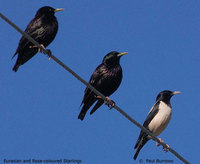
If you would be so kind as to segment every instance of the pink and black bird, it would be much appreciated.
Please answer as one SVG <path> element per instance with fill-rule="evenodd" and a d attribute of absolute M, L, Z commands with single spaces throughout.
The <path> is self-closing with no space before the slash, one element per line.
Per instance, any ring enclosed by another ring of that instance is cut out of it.
<path fill-rule="evenodd" d="M 153 135 L 157 136 L 163 132 L 167 126 L 170 120 L 171 116 L 171 111 L 172 109 L 170 101 L 171 97 L 181 92 L 177 91 L 174 91 L 174 92 L 167 90 L 163 90 L 165 91 L 160 92 L 157 97 L 155 103 L 150 110 L 144 123 L 143 126 L 149 130 Z M 136 151 L 134 156 L 134 160 L 136 160 L 139 153 L 142 148 L 151 138 L 149 135 L 142 131 L 141 131 L 135 146 Z M 166 150 L 164 147 L 164 150 L 168 151 L 169 147 L 170 149 L 169 145 L 165 145 L 167 146 Z M 160 142 L 164 142 L 160 139 L 159 140 Z M 157 145 L 158 146 L 159 146 L 158 142 Z"/>
<path fill-rule="evenodd" d="M 122 69 L 120 65 L 120 59 L 123 55 L 127 54 L 127 52 L 121 53 L 115 51 L 111 51 L 113 52 L 108 53 L 103 59 L 102 63 L 96 68 L 89 81 L 90 84 L 105 96 L 106 96 L 108 100 L 111 100 L 107 97 L 109 96 L 115 92 L 118 88 L 119 87 L 122 80 Z M 93 114 L 104 102 L 105 101 L 101 98 L 100 98 L 93 92 L 87 87 L 85 90 L 84 98 L 83 99 L 81 105 L 83 105 L 83 106 L 79 115 L 78 118 L 79 119 L 83 120 L 87 112 L 92 105 L 97 101 L 97 102 L 89 114 Z"/>
<path fill-rule="evenodd" d="M 58 11 L 62 11 L 64 9 L 55 9 L 51 7 L 47 6 L 40 8 L 37 12 L 35 16 L 30 22 L 25 30 L 26 33 L 28 34 L 35 40 L 43 47 L 45 48 L 46 47 L 53 41 L 57 33 L 58 29 L 58 22 L 54 14 Z M 30 59 L 39 51 L 41 51 L 35 45 L 23 36 L 21 38 L 17 49 L 14 55 L 12 56 L 15 57 L 18 53 L 18 57 L 16 63 L 13 68 L 13 71 L 17 72 L 18 68 L 25 63 Z"/>

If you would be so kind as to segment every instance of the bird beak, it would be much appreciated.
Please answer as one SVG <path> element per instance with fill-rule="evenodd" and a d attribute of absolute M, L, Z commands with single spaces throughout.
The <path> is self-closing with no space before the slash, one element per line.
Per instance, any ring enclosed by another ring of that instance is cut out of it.
<path fill-rule="evenodd" d="M 182 93 L 179 91 L 174 91 L 173 94 L 174 95 Z"/>
<path fill-rule="evenodd" d="M 65 9 L 61 8 L 57 8 L 59 9 L 55 9 L 54 12 L 63 11 Z"/>
<path fill-rule="evenodd" d="M 120 57 L 126 54 L 128 54 L 128 52 L 124 52 L 119 54 L 116 56 Z"/>

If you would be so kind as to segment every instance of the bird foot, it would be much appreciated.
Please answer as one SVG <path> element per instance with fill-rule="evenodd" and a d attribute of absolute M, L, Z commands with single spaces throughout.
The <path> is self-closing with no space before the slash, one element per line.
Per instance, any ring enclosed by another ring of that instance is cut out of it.
<path fill-rule="evenodd" d="M 43 52 L 43 51 L 45 48 L 46 47 L 42 44 L 39 45 L 43 48 L 41 49 L 42 48 L 38 48 L 38 52 Z M 29 48 L 37 48 L 39 46 L 34 45 L 33 46 L 29 46 Z"/>
<path fill-rule="evenodd" d="M 164 147 L 163 145 L 163 149 L 166 153 L 167 152 L 170 150 L 170 147 L 167 143 Z M 160 142 L 161 143 L 164 143 L 162 139 L 160 137 L 159 139 L 159 143 L 157 142 L 156 141 L 156 146 L 160 146 Z"/>
<path fill-rule="evenodd" d="M 52 56 L 51 58 L 52 54 L 52 53 L 50 49 L 46 49 L 47 53 L 48 57 L 49 56 L 48 60 L 51 60 Z"/>
<path fill-rule="evenodd" d="M 160 143 L 163 143 L 163 140 L 160 138 L 158 138 L 159 142 L 156 142 L 156 146 L 160 146 Z"/>
<path fill-rule="evenodd" d="M 41 44 L 39 45 L 43 48 L 42 49 L 37 47 L 36 45 L 30 46 L 28 47 L 31 48 L 38 48 L 38 52 L 43 52 L 43 54 L 45 49 L 47 52 L 48 57 L 49 55 L 49 59 L 47 60 L 51 60 L 51 58 L 52 54 L 50 49 L 46 49 L 43 44 Z"/>
<path fill-rule="evenodd" d="M 164 146 L 163 149 L 166 153 L 167 152 L 170 150 L 170 147 L 167 143 L 165 148 Z"/>
<path fill-rule="evenodd" d="M 104 101 L 105 105 L 106 105 L 111 109 L 115 106 L 115 102 L 112 100 L 107 96 L 106 97 L 106 101 Z M 103 98 L 100 96 L 96 96 L 96 98 L 101 99 Z"/>
<path fill-rule="evenodd" d="M 115 106 L 115 102 L 112 100 L 107 96 L 106 99 L 108 100 L 104 101 L 105 105 L 107 105 L 110 109 L 110 110 Z"/>

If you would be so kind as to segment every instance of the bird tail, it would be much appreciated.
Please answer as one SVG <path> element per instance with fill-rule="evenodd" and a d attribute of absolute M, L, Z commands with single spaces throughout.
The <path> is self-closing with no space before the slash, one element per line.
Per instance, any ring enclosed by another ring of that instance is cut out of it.
<path fill-rule="evenodd" d="M 16 56 L 18 52 L 16 51 L 12 57 L 12 59 Z"/>
<path fill-rule="evenodd" d="M 143 146 L 141 144 L 137 149 L 133 158 L 135 159 L 133 160 L 136 160 L 138 155 L 140 151 Z"/>
<path fill-rule="evenodd" d="M 85 115 L 90 107 L 93 105 L 96 100 L 97 99 L 93 96 L 95 96 L 93 92 L 91 92 L 91 93 L 87 95 L 87 93 L 85 93 L 83 100 L 81 103 L 82 106 L 83 104 L 83 106 L 80 113 L 78 117 L 78 119 L 83 120 L 85 116 Z"/>
<path fill-rule="evenodd" d="M 16 72 L 17 72 L 18 69 L 20 65 L 18 61 L 18 58 L 17 61 L 13 68 L 11 69 Z M 12 57 L 12 59 L 17 55 L 18 51 L 16 49 L 16 51 Z"/>
<path fill-rule="evenodd" d="M 17 72 L 18 69 L 20 65 L 17 61 L 12 70 L 16 72 Z"/>
<path fill-rule="evenodd" d="M 88 98 L 85 102 L 80 103 L 84 105 L 83 106 L 79 115 L 78 118 L 79 119 L 83 120 L 88 110 L 93 104 L 96 100 L 94 97 L 92 97 Z"/>
<path fill-rule="evenodd" d="M 136 152 L 133 158 L 135 159 L 133 160 L 136 160 L 139 153 L 142 148 L 146 143 L 149 139 L 148 139 L 146 135 L 144 138 L 143 136 L 140 140 L 139 138 L 134 148 L 135 150 L 136 148 Z"/>
<path fill-rule="evenodd" d="M 87 112 L 87 110 L 82 109 L 78 117 L 78 119 L 83 120 Z"/>
<path fill-rule="evenodd" d="M 93 108 L 90 113 L 91 114 L 92 114 L 105 102 L 102 100 L 98 100 L 98 101 Z"/>

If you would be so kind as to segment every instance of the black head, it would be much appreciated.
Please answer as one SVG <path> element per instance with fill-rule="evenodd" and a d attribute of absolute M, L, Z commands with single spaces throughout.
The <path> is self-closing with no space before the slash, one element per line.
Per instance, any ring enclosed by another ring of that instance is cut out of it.
<path fill-rule="evenodd" d="M 161 100 L 165 102 L 165 103 L 169 103 L 172 96 L 176 95 L 177 94 L 181 92 L 177 91 L 174 91 L 174 92 L 167 90 L 163 90 L 165 91 L 160 92 L 157 97 L 156 100 L 157 102 L 157 100 Z"/>
<path fill-rule="evenodd" d="M 55 9 L 49 6 L 45 6 L 41 8 L 37 11 L 36 16 L 46 15 L 49 16 L 54 16 L 55 12 L 65 10 L 63 9 Z"/>
<path fill-rule="evenodd" d="M 113 51 L 109 53 L 103 58 L 103 63 L 111 65 L 119 64 L 119 63 L 121 56 L 122 56 L 126 54 L 127 54 L 127 52 L 121 53 L 120 53 L 116 51 Z"/>

